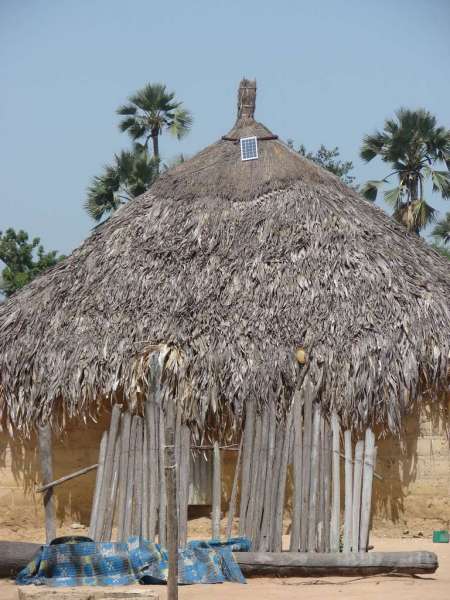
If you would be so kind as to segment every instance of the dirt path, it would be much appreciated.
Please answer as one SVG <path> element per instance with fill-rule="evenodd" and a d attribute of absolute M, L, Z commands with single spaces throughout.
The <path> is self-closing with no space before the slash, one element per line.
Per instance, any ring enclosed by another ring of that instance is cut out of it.
<path fill-rule="evenodd" d="M 346 599 L 382 600 L 450 600 L 450 544 L 433 544 L 430 540 L 418 539 L 405 539 L 371 538 L 376 550 L 383 551 L 431 550 L 438 554 L 440 567 L 434 575 L 414 578 L 405 576 L 399 577 L 378 576 L 367 578 L 288 578 L 284 579 L 264 578 L 255 578 L 248 581 L 247 585 L 232 584 L 187 586 L 180 588 L 180 600 L 187 600 L 256 600 L 307 600 L 312 599 L 329 600 Z M 17 600 L 17 586 L 11 582 L 0 579 L 0 600 Z M 157 591 L 161 600 L 165 600 L 165 587 L 148 587 Z"/>

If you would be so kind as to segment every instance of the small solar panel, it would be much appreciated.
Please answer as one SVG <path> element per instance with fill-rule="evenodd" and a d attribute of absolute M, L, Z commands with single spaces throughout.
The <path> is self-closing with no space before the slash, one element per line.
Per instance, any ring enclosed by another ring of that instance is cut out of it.
<path fill-rule="evenodd" d="M 242 161 L 257 159 L 258 157 L 257 139 L 254 135 L 254 137 L 241 138 L 240 141 L 241 153 L 241 157 Z"/>

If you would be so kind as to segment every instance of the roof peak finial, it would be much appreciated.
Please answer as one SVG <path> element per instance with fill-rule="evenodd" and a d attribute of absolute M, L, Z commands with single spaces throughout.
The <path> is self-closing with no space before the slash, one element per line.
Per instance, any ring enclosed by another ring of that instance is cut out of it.
<path fill-rule="evenodd" d="M 238 91 L 238 114 L 237 116 L 238 120 L 242 118 L 254 118 L 256 95 L 256 80 L 250 80 L 243 78 L 240 83 Z"/>

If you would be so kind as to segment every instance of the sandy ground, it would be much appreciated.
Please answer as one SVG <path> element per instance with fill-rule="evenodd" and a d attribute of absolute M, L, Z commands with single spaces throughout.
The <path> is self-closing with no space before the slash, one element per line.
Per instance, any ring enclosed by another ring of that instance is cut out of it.
<path fill-rule="evenodd" d="M 434 575 L 412 577 L 408 576 L 374 576 L 366 578 L 347 577 L 313 578 L 257 578 L 249 579 L 247 585 L 231 584 L 186 586 L 181 588 L 179 594 L 181 600 L 205 600 L 213 598 L 217 600 L 281 600 L 297 600 L 300 596 L 302 600 L 317 599 L 325 600 L 350 599 L 362 599 L 367 600 L 393 598 L 397 600 L 450 600 L 450 544 L 434 544 L 428 539 L 372 537 L 371 541 L 377 551 L 432 550 L 438 555 L 440 567 Z M 18 588 L 12 581 L 0 580 L 0 600 L 18 600 Z M 148 586 L 148 590 L 154 590 L 161 600 L 165 600 L 166 594 L 164 586 Z M 134 586 L 129 586 L 125 589 L 131 590 Z"/>

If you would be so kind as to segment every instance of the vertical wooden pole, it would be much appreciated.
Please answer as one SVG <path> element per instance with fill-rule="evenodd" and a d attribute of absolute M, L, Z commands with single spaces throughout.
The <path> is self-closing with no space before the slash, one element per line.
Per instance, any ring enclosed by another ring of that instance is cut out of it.
<path fill-rule="evenodd" d="M 175 424 L 176 418 L 175 407 L 172 400 L 169 400 L 167 407 L 165 435 L 165 473 L 167 500 L 167 536 L 168 558 L 168 581 L 167 600 L 178 600 L 178 526 L 176 488 L 176 481 L 177 477 L 176 473 L 175 450 Z"/>
<path fill-rule="evenodd" d="M 149 540 L 149 460 L 148 437 L 148 432 L 145 419 L 144 417 L 143 426 L 143 449 L 142 470 L 143 468 L 142 477 L 142 512 L 141 519 L 142 529 L 141 534 L 145 539 Z"/>
<path fill-rule="evenodd" d="M 354 473 L 353 490 L 353 500 L 352 523 L 352 537 L 351 546 L 352 552 L 359 552 L 360 515 L 361 507 L 361 488 L 364 451 L 364 441 L 360 440 L 355 445 Z"/>
<path fill-rule="evenodd" d="M 220 539 L 220 527 L 221 505 L 221 461 L 219 445 L 218 441 L 214 441 L 213 446 L 213 473 L 212 496 L 212 539 Z"/>
<path fill-rule="evenodd" d="M 368 544 L 371 509 L 372 489 L 374 465 L 375 445 L 375 436 L 372 430 L 369 427 L 366 431 L 365 440 L 365 449 L 363 473 L 363 480 L 361 504 L 361 519 L 359 545 L 360 551 L 366 552 Z"/>
<path fill-rule="evenodd" d="M 127 488 L 126 505 L 123 532 L 123 538 L 125 542 L 128 538 L 132 533 L 134 504 L 134 481 L 135 469 L 136 447 L 136 441 L 137 425 L 139 417 L 135 415 L 132 418 L 131 424 L 129 453 L 127 479 Z"/>
<path fill-rule="evenodd" d="M 247 507 L 247 511 L 245 516 L 246 530 L 246 535 L 254 545 L 253 529 L 255 512 L 256 506 L 256 499 L 258 480 L 260 455 L 261 451 L 262 419 L 262 415 L 256 411 L 255 414 L 254 437 L 250 465 L 251 463 L 251 468 L 249 490 L 249 499 Z"/>
<path fill-rule="evenodd" d="M 269 408 L 266 404 L 262 410 L 261 438 L 260 443 L 259 460 L 254 497 L 254 506 L 252 529 L 251 537 L 253 544 L 254 551 L 258 551 L 261 543 L 262 520 L 264 501 L 264 495 L 262 492 L 267 476 L 268 449 L 269 441 Z"/>
<path fill-rule="evenodd" d="M 302 415 L 303 395 L 298 390 L 294 395 L 293 418 L 293 501 L 290 548 L 291 553 L 299 551 L 300 543 L 300 524 L 302 505 L 302 482 L 303 468 L 302 464 L 303 450 L 303 419 Z"/>
<path fill-rule="evenodd" d="M 109 496 L 107 497 L 107 501 L 103 526 L 103 530 L 101 533 L 101 539 L 105 541 L 111 541 L 114 513 L 119 476 L 120 456 L 120 432 L 119 432 L 116 443 L 114 454 L 112 474 L 111 482 L 109 490 Z"/>
<path fill-rule="evenodd" d="M 89 531 L 89 537 L 94 538 L 97 519 L 98 510 L 103 474 L 105 460 L 108 436 L 108 431 L 104 431 L 101 439 L 98 462 L 94 495 L 91 511 Z"/>
<path fill-rule="evenodd" d="M 191 450 L 190 445 L 191 433 L 187 424 L 181 424 L 181 452 L 179 469 L 180 473 L 179 478 L 180 483 L 179 488 L 179 547 L 185 547 L 187 540 L 188 507 L 189 499 L 190 466 L 191 464 Z"/>
<path fill-rule="evenodd" d="M 319 481 L 320 433 L 320 409 L 318 403 L 315 403 L 313 410 L 312 443 L 311 446 L 311 466 L 310 489 L 309 515 L 308 518 L 308 539 L 307 546 L 308 552 L 313 552 L 317 551 L 317 540 L 316 536 L 317 532 L 317 517 L 318 503 Z"/>
<path fill-rule="evenodd" d="M 344 520 L 344 528 L 343 551 L 347 553 L 351 551 L 351 537 L 352 515 L 353 479 L 352 443 L 352 435 L 350 430 L 346 430 L 344 433 L 345 461 L 345 497 Z"/>
<path fill-rule="evenodd" d="M 156 421 L 156 408 L 154 400 L 154 392 L 150 390 L 145 406 L 146 431 L 147 431 L 148 446 L 149 482 L 149 507 L 148 540 L 155 541 L 158 517 L 157 513 L 159 504 L 159 484 L 160 480 L 159 469 L 159 440 L 158 425 Z"/>
<path fill-rule="evenodd" d="M 280 431 L 284 426 L 284 435 L 280 435 L 280 446 L 282 447 L 277 487 L 278 491 L 275 497 L 275 502 L 274 521 L 272 543 L 273 551 L 281 553 L 282 547 L 283 519 L 286 483 L 288 459 L 289 453 L 293 411 L 292 406 L 285 418 L 285 423 L 280 422 Z"/>
<path fill-rule="evenodd" d="M 135 456 L 134 485 L 134 512 L 132 522 L 132 535 L 142 535 L 142 496 L 143 474 L 143 421 L 141 417 L 137 416 Z"/>
<path fill-rule="evenodd" d="M 245 428 L 243 434 L 244 439 L 243 444 L 242 472 L 241 481 L 240 517 L 239 526 L 239 535 L 245 535 L 247 531 L 246 517 L 249 499 L 251 476 L 251 463 L 253 451 L 254 421 L 256 410 L 254 399 L 249 399 L 246 404 Z"/>
<path fill-rule="evenodd" d="M 330 535 L 330 542 L 331 552 L 339 552 L 340 541 L 339 536 L 340 538 L 340 428 L 338 416 L 336 412 L 333 412 L 331 421 L 332 427 L 332 509 Z"/>
<path fill-rule="evenodd" d="M 307 551 L 308 531 L 309 499 L 311 469 L 311 451 L 312 429 L 312 413 L 313 387 L 308 375 L 303 382 L 304 398 L 304 410 L 303 433 L 303 456 L 302 507 L 300 533 L 300 551 L 303 552 Z"/>
<path fill-rule="evenodd" d="M 165 467 L 165 454 L 164 449 L 166 444 L 165 439 L 165 431 L 166 427 L 163 408 L 159 407 L 159 459 L 161 478 L 159 488 L 159 543 L 164 547 L 166 547 L 166 532 L 167 500 L 166 486 Z"/>
<path fill-rule="evenodd" d="M 237 498 L 238 486 L 241 469 L 242 449 L 243 441 L 242 437 L 241 437 L 235 470 L 230 501 L 229 505 L 227 527 L 227 539 L 231 538 L 233 522 L 235 516 L 236 510 Z"/>
<path fill-rule="evenodd" d="M 122 415 L 121 422 L 121 450 L 120 459 L 119 482 L 119 486 L 117 510 L 118 517 L 117 530 L 117 537 L 118 541 L 125 541 L 124 536 L 124 525 L 126 509 L 127 495 L 128 467 L 130 444 L 131 416 L 130 412 L 126 412 Z"/>
<path fill-rule="evenodd" d="M 317 517 L 317 552 L 325 552 L 325 520 L 326 516 L 325 509 L 325 475 L 326 477 L 325 468 L 326 464 L 325 459 L 325 420 L 322 414 L 320 420 L 320 440 L 319 451 L 320 457 L 319 464 L 320 462 L 319 471 L 320 474 L 319 479 L 319 493 Z"/>
<path fill-rule="evenodd" d="M 268 443 L 267 466 L 267 471 L 268 475 L 264 483 L 264 490 L 260 490 L 264 495 L 262 522 L 261 526 L 259 551 L 268 551 L 271 543 L 270 534 L 270 529 L 272 509 L 271 500 L 272 502 L 272 487 L 274 470 L 275 448 L 276 426 L 276 409 L 274 400 L 269 402 L 269 420 Z"/>
<path fill-rule="evenodd" d="M 44 485 L 54 480 L 53 473 L 52 450 L 52 433 L 50 425 L 48 423 L 38 428 L 38 440 L 42 482 Z M 53 489 L 52 487 L 44 492 L 43 499 L 45 516 L 46 542 L 48 545 L 56 536 L 56 515 L 53 497 Z"/>
<path fill-rule="evenodd" d="M 116 446 L 116 442 L 120 424 L 121 410 L 121 405 L 115 404 L 112 410 L 105 461 L 104 465 L 97 520 L 94 538 L 96 541 L 101 540 L 104 529 L 104 522 L 110 495 L 114 463 L 114 458 Z"/>
<path fill-rule="evenodd" d="M 324 428 L 324 495 L 325 511 L 324 530 L 325 546 L 324 548 L 325 552 L 330 552 L 330 538 L 331 516 L 331 476 L 332 454 L 332 436 L 329 422 L 325 419 Z"/>

